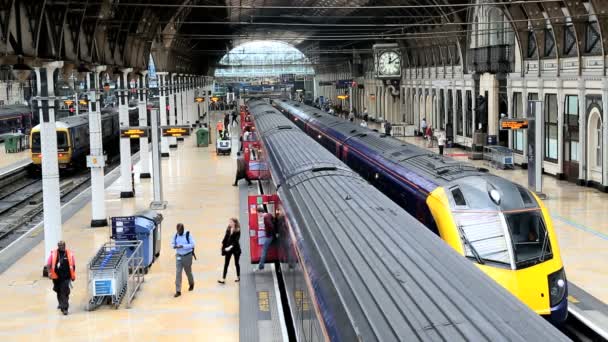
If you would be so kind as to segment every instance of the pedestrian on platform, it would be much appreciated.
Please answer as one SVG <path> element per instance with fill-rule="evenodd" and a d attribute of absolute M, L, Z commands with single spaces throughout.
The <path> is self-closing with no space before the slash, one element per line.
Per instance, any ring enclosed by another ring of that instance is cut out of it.
<path fill-rule="evenodd" d="M 367 122 L 368 120 L 368 111 L 366 107 L 364 107 L 363 116 L 363 120 Z"/>
<path fill-rule="evenodd" d="M 64 241 L 59 241 L 57 245 L 58 249 L 52 250 L 47 262 L 47 269 L 49 274 L 49 278 L 53 280 L 53 291 L 57 293 L 58 307 L 64 315 L 68 315 L 69 303 L 69 299 L 71 284 L 76 279 L 75 272 L 75 259 L 73 253 L 67 249 Z"/>
<path fill-rule="evenodd" d="M 238 116 L 237 112 L 235 109 L 232 113 L 232 118 L 231 125 L 236 126 L 238 125 L 238 119 L 237 121 Z"/>
<path fill-rule="evenodd" d="M 385 133 L 387 136 L 391 136 L 392 125 L 391 124 L 387 119 L 385 122 L 384 130 L 385 128 Z"/>
<path fill-rule="evenodd" d="M 438 137 L 438 142 L 439 154 L 442 155 L 443 155 L 444 147 L 446 142 L 446 138 L 444 133 L 443 132 L 439 132 Z"/>
<path fill-rule="evenodd" d="M 362 120 L 360 124 L 360 126 L 365 127 L 367 127 L 367 122 L 364 120 Z"/>
<path fill-rule="evenodd" d="M 223 135 L 224 127 L 223 123 L 222 121 L 218 121 L 216 125 L 216 129 L 218 133 L 218 138 L 216 139 L 221 139 Z"/>
<path fill-rule="evenodd" d="M 433 141 L 433 132 L 432 125 L 428 125 L 428 126 L 426 129 L 426 130 L 425 134 L 428 140 L 428 147 L 432 147 Z"/>
<path fill-rule="evenodd" d="M 189 285 L 189 291 L 194 290 L 194 281 L 192 273 L 192 262 L 193 256 L 196 260 L 194 249 L 195 249 L 195 239 L 191 236 L 189 231 L 185 231 L 183 223 L 178 223 L 176 229 L 177 231 L 172 240 L 172 246 L 176 251 L 176 279 L 175 283 L 176 287 L 176 291 L 174 297 L 178 297 L 181 296 L 182 270 L 186 273 Z"/>
<path fill-rule="evenodd" d="M 227 132 L 230 127 L 230 115 L 227 113 L 225 113 L 224 118 L 224 126 Z"/>
<path fill-rule="evenodd" d="M 351 110 L 349 114 L 348 115 L 348 119 L 350 122 L 354 122 L 355 115 L 354 111 Z"/>
<path fill-rule="evenodd" d="M 225 280 L 231 257 L 234 256 L 234 262 L 236 270 L 237 277 L 234 282 L 240 282 L 240 269 L 239 260 L 241 252 L 240 241 L 240 224 L 237 218 L 230 218 L 229 223 L 222 241 L 221 253 L 225 258 L 222 279 L 217 282 L 225 285 Z"/>
<path fill-rule="evenodd" d="M 244 179 L 246 180 L 248 185 L 251 185 L 251 181 L 248 177 L 246 171 L 246 162 L 243 155 L 238 155 L 237 160 L 237 169 L 234 183 L 231 185 L 236 186 L 237 186 L 240 179 Z"/>
<path fill-rule="evenodd" d="M 424 140 L 425 139 L 427 138 L 426 132 L 427 130 L 427 125 L 426 118 L 423 118 L 421 124 L 421 129 Z"/>
<path fill-rule="evenodd" d="M 270 246 L 279 238 L 278 232 L 280 231 L 279 226 L 282 222 L 283 216 L 281 209 L 277 207 L 274 215 L 267 213 L 263 206 L 258 206 L 258 215 L 263 214 L 263 218 L 265 234 L 266 239 L 265 240 L 260 261 L 258 266 L 258 270 L 263 270 L 264 268 Z"/>

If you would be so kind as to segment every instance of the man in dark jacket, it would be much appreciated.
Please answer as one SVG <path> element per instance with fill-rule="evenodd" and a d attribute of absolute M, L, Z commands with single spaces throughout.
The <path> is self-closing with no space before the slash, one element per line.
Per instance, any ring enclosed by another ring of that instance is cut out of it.
<path fill-rule="evenodd" d="M 224 127 L 227 132 L 229 130 L 230 120 L 230 115 L 227 113 L 225 113 L 224 118 Z"/>
<path fill-rule="evenodd" d="M 47 268 L 49 272 L 49 277 L 53 282 L 53 290 L 57 293 L 58 307 L 64 315 L 68 315 L 69 303 L 69 299 L 71 283 L 76 278 L 75 271 L 75 259 L 73 253 L 67 249 L 64 241 L 59 241 L 57 249 L 52 250 L 47 262 Z"/>
<path fill-rule="evenodd" d="M 237 170 L 234 183 L 231 185 L 236 186 L 237 186 L 237 184 L 240 179 L 244 179 L 247 181 L 248 185 L 251 185 L 251 181 L 248 177 L 246 171 L 246 163 L 243 155 L 242 154 L 237 157 Z"/>
<path fill-rule="evenodd" d="M 262 253 L 258 267 L 258 270 L 263 270 L 264 266 L 270 246 L 278 239 L 279 225 L 281 225 L 284 217 L 282 213 L 281 208 L 277 207 L 274 215 L 265 212 L 265 209 L 262 207 L 258 207 L 258 215 L 261 214 L 260 210 L 265 213 L 263 218 L 265 234 L 266 238 L 264 244 Z"/>

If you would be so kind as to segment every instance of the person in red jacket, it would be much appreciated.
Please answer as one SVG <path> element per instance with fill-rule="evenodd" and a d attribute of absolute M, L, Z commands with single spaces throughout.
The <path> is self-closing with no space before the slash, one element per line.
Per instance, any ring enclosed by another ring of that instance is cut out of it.
<path fill-rule="evenodd" d="M 65 247 L 65 241 L 58 241 L 58 248 L 52 251 L 47 262 L 47 268 L 49 273 L 49 277 L 53 282 L 53 290 L 57 293 L 58 307 L 64 315 L 68 315 L 70 288 L 71 282 L 76 280 L 75 269 L 75 259 L 73 253 Z"/>

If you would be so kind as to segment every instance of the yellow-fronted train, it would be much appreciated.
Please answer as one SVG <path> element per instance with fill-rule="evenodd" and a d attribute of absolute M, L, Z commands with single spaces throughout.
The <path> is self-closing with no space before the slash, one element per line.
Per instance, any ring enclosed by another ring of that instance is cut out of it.
<path fill-rule="evenodd" d="M 500 177 L 490 174 L 485 170 L 429 151 L 330 115 L 316 108 L 287 100 L 278 100 L 273 103 L 298 126 L 439 236 L 459 253 L 477 264 L 479 268 L 536 312 L 559 325 L 567 319 L 567 281 L 556 236 L 549 213 L 540 199 L 526 188 Z"/>

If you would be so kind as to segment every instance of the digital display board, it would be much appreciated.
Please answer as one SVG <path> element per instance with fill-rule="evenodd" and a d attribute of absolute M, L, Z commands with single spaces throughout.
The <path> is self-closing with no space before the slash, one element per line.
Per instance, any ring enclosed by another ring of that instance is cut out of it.
<path fill-rule="evenodd" d="M 120 128 L 121 138 L 123 138 L 136 139 L 148 137 L 148 127 L 129 127 L 125 128 Z"/>
<path fill-rule="evenodd" d="M 502 119 L 500 122 L 500 129 L 503 130 L 514 130 L 527 129 L 529 126 L 529 120 L 527 119 Z"/>
<path fill-rule="evenodd" d="M 162 136 L 167 137 L 176 137 L 189 136 L 190 134 L 190 128 L 187 126 L 173 126 L 169 127 L 161 127 L 162 131 Z"/>

